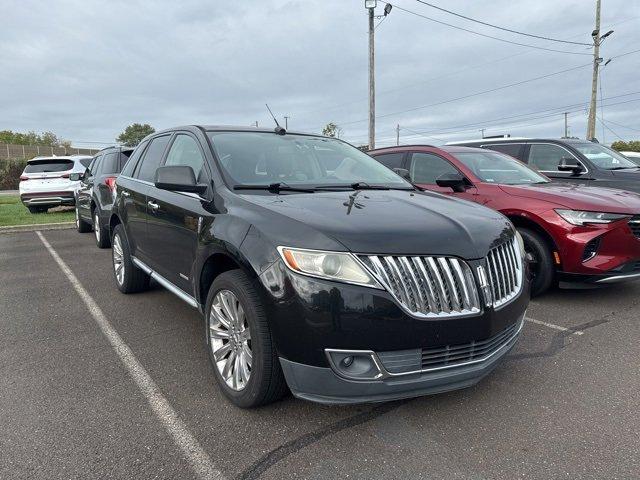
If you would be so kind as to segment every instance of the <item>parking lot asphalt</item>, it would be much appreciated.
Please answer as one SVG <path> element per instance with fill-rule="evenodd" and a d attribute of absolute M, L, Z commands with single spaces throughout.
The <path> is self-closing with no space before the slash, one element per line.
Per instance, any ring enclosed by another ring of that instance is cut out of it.
<path fill-rule="evenodd" d="M 241 410 L 228 403 L 215 384 L 205 350 L 203 321 L 196 311 L 156 284 L 147 293 L 120 295 L 112 278 L 110 250 L 97 250 L 92 236 L 67 230 L 41 232 L 44 238 L 95 303 L 125 345 L 115 348 L 61 267 L 34 231 L 0 236 L 0 479 L 114 478 L 234 478 L 479 479 L 640 479 L 640 284 L 618 286 L 604 290 L 555 291 L 531 303 L 523 336 L 505 362 L 479 385 L 466 390 L 387 404 L 340 407 L 321 406 L 289 397 L 261 409 Z M 177 437 L 121 358 L 125 346 L 153 382 L 185 430 Z M 185 435 L 194 440 L 212 469 L 194 469 L 193 452 L 179 445 Z"/>

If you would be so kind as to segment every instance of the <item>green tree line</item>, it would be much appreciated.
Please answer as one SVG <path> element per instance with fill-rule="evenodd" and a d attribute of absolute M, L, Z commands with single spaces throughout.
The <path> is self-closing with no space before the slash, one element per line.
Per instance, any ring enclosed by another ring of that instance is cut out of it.
<path fill-rule="evenodd" d="M 51 132 L 47 132 L 37 133 L 33 131 L 30 131 L 26 133 L 16 132 L 9 130 L 0 131 L 0 143 L 7 144 L 44 146 L 57 147 L 71 147 L 71 142 L 60 138 L 55 134 Z"/>
<path fill-rule="evenodd" d="M 614 150 L 621 151 L 627 151 L 640 152 L 640 140 L 632 140 L 630 141 L 617 141 L 613 142 L 611 146 Z"/>

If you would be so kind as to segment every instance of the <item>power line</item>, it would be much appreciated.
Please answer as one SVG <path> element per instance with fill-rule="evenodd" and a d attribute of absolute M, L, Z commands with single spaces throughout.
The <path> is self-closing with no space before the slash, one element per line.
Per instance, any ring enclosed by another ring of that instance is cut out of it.
<path fill-rule="evenodd" d="M 591 55 L 590 53 L 582 52 L 577 52 L 553 49 L 529 44 L 521 43 L 482 33 L 462 27 L 438 20 L 416 12 L 404 8 L 393 4 L 394 8 L 413 15 L 433 22 L 476 35 L 510 44 L 552 52 L 569 54 L 580 55 Z M 387 2 L 382 2 L 386 4 Z"/>
<path fill-rule="evenodd" d="M 551 112 L 547 114 L 529 118 L 525 118 L 520 121 L 526 122 L 533 120 L 551 117 L 558 115 L 564 110 L 569 107 L 589 105 L 587 101 L 580 103 L 539 111 L 499 118 L 487 121 L 447 127 L 437 130 L 428 130 L 423 132 L 411 130 L 415 135 L 422 136 L 429 138 L 439 139 L 430 134 L 441 135 L 447 135 L 476 130 L 478 126 L 489 124 L 503 120 L 508 120 L 516 117 L 520 117 L 534 115 L 545 112 Z M 603 105 L 607 107 L 636 102 L 640 102 L 640 99 L 634 99 Z M 516 121 L 515 123 L 505 124 L 501 124 L 495 125 L 500 127 L 519 126 L 525 126 Z M 604 100 L 612 99 L 639 93 L 638 91 L 633 93 L 625 94 L 609 97 L 605 97 Z M 582 111 L 583 109 L 568 110 L 567 113 L 576 113 Z M 400 127 L 405 130 L 410 130 L 405 127 Z M 462 128 L 459 130 L 452 130 L 452 129 Z M 550 110 L 557 110 L 553 112 Z"/>
<path fill-rule="evenodd" d="M 596 117 L 603 127 L 604 127 L 612 133 L 619 139 L 623 141 L 624 141 L 624 139 L 608 126 L 601 117 L 597 116 Z"/>
<path fill-rule="evenodd" d="M 488 23 L 483 21 L 466 16 L 440 7 L 422 0 L 416 0 L 417 2 L 458 17 L 490 27 L 516 34 L 549 41 L 586 46 L 593 46 L 589 43 L 568 41 L 569 40 L 564 40 L 522 32 Z"/>
<path fill-rule="evenodd" d="M 376 116 L 376 118 L 382 118 L 427 108 L 441 105 L 481 95 L 532 82 L 538 80 L 547 78 L 589 66 L 592 64 L 588 63 L 559 71 L 528 79 L 494 88 L 442 101 L 431 104 L 420 106 Z M 360 120 L 348 122 L 341 122 L 341 125 L 349 125 L 363 122 L 368 120 Z"/>

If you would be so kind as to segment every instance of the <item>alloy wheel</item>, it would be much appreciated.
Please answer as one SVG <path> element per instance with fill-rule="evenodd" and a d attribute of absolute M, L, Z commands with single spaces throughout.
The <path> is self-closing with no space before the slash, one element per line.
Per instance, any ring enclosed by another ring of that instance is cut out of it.
<path fill-rule="evenodd" d="M 245 388 L 249 380 L 251 373 L 252 361 L 251 334 L 245 311 L 236 295 L 229 290 L 220 290 L 214 297 L 209 315 L 209 330 L 210 346 L 217 369 L 227 385 L 236 392 Z"/>
<path fill-rule="evenodd" d="M 120 286 L 123 284 L 125 271 L 124 270 L 124 259 L 123 252 L 122 243 L 120 239 L 120 235 L 116 234 L 113 238 L 113 246 L 112 251 L 113 263 L 115 274 L 116 280 Z"/>

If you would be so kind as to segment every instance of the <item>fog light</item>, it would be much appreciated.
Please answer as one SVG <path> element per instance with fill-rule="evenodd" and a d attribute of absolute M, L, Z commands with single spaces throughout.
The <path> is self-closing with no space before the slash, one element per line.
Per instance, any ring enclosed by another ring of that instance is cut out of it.
<path fill-rule="evenodd" d="M 585 262 L 595 257 L 597 253 L 600 246 L 600 236 L 588 242 L 583 253 L 582 257 L 582 261 Z"/>
<path fill-rule="evenodd" d="M 334 372 L 342 377 L 354 380 L 373 380 L 382 377 L 383 375 L 373 351 L 351 351 L 326 349 L 326 353 L 331 367 Z"/>

